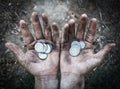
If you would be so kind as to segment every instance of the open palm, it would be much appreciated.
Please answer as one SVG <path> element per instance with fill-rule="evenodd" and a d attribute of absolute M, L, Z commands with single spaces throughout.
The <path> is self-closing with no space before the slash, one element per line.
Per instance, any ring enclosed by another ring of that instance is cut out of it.
<path fill-rule="evenodd" d="M 94 17 L 90 22 L 89 27 L 87 31 L 86 35 L 85 35 L 87 19 L 87 15 L 85 14 L 83 14 L 80 18 L 79 24 L 78 25 L 77 30 L 76 32 L 75 30 L 75 21 L 73 19 L 68 22 L 63 28 L 62 43 L 61 56 L 60 60 L 61 72 L 61 89 L 83 89 L 84 85 L 84 75 L 86 74 L 94 68 L 99 65 L 100 65 L 104 57 L 104 55 L 110 51 L 111 47 L 115 46 L 115 44 L 108 44 L 102 49 L 98 52 L 99 53 L 94 54 L 92 49 L 92 45 L 95 33 L 97 22 L 97 21 Z M 74 57 L 71 56 L 69 52 L 70 46 L 71 46 L 71 42 L 75 40 L 80 41 L 84 41 L 85 43 L 85 48 L 81 50 L 80 54 L 78 56 Z M 74 85 L 74 86 L 71 87 L 69 85 Z M 69 84 L 66 84 L 66 82 L 69 82 Z M 80 85 L 80 86 L 77 87 L 77 85 Z M 75 31 L 76 33 L 75 35 Z M 78 83 L 79 80 L 79 84 Z"/>
<path fill-rule="evenodd" d="M 42 15 L 43 24 L 44 32 L 42 32 L 42 28 L 40 22 L 39 23 L 39 18 L 36 12 L 33 12 L 32 17 L 32 22 L 35 35 L 35 39 L 34 39 L 32 34 L 30 32 L 27 25 L 24 20 L 21 20 L 20 23 L 21 31 L 25 39 L 26 44 L 28 49 L 26 53 L 23 52 L 18 46 L 13 43 L 10 42 L 6 43 L 6 46 L 10 49 L 17 55 L 18 59 L 18 60 L 22 66 L 26 68 L 30 73 L 36 76 L 39 75 L 47 76 L 48 75 L 57 75 L 58 68 L 59 56 L 59 34 L 56 24 L 53 24 L 52 26 L 53 32 L 53 36 L 52 34 L 51 27 L 48 21 L 48 18 L 46 14 L 45 13 L 43 14 Z M 39 41 L 40 39 L 44 39 L 45 40 L 49 43 L 53 44 L 53 46 L 54 46 L 52 51 L 45 60 L 41 60 L 38 56 L 36 51 L 34 49 L 34 45 L 38 39 Z"/>

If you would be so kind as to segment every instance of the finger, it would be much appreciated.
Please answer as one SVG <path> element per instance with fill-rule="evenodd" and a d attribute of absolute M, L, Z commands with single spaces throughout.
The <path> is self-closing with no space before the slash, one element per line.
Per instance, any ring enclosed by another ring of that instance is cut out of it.
<path fill-rule="evenodd" d="M 94 55 L 94 58 L 90 59 L 86 62 L 83 62 L 86 64 L 82 64 L 87 66 L 84 66 L 84 70 L 83 68 L 84 72 L 84 74 L 88 73 L 88 72 L 98 66 L 102 63 L 104 58 L 106 54 L 108 54 L 110 50 L 114 47 L 115 47 L 115 43 L 110 43 L 105 46 L 104 47 L 104 48 L 99 51 L 99 52 Z"/>
<path fill-rule="evenodd" d="M 53 42 L 55 43 L 59 43 L 59 31 L 57 26 L 56 23 L 53 23 L 52 27 L 53 31 Z"/>
<path fill-rule="evenodd" d="M 69 26 L 69 32 L 68 30 L 69 34 L 68 32 L 69 38 L 69 42 L 73 41 L 75 38 L 75 21 L 76 20 L 72 19 L 68 22 Z"/>
<path fill-rule="evenodd" d="M 11 50 L 17 57 L 19 62 L 22 64 L 23 60 L 24 62 L 25 60 L 24 61 L 25 55 L 21 48 L 16 45 L 16 44 L 9 42 L 8 42 L 4 45 Z"/>
<path fill-rule="evenodd" d="M 48 40 L 52 41 L 52 33 L 50 25 L 48 20 L 48 16 L 44 13 L 42 15 L 43 24 L 44 32 L 44 36 L 46 40 Z"/>
<path fill-rule="evenodd" d="M 30 31 L 29 30 L 27 25 L 24 20 L 21 20 L 20 23 L 21 31 L 23 36 L 24 36 L 26 44 L 27 44 L 27 46 L 34 41 L 33 37 Z"/>
<path fill-rule="evenodd" d="M 84 35 L 87 21 L 87 15 L 86 14 L 82 14 L 80 18 L 80 20 L 78 24 L 76 35 L 76 38 L 79 40 L 84 40 Z"/>
<path fill-rule="evenodd" d="M 37 40 L 44 38 L 43 37 L 42 29 L 41 26 L 37 12 L 33 12 L 32 15 L 32 21 L 33 27 L 35 34 Z"/>
<path fill-rule="evenodd" d="M 104 59 L 104 57 L 108 52 L 109 54 L 109 52 L 112 48 L 116 46 L 116 44 L 114 43 L 110 43 L 106 45 L 105 44 L 104 48 L 99 51 L 96 55 L 102 59 L 103 57 Z"/>
<path fill-rule="evenodd" d="M 69 25 L 67 24 L 65 24 L 62 30 L 62 43 L 67 43 L 68 41 L 68 35 Z"/>
<path fill-rule="evenodd" d="M 37 41 L 33 41 L 32 43 L 28 45 L 28 50 L 33 50 L 35 45 Z"/>
<path fill-rule="evenodd" d="M 90 23 L 87 34 L 85 39 L 86 41 L 86 46 L 87 48 L 91 48 L 92 46 L 93 41 L 94 37 L 96 31 L 97 21 L 94 17 L 90 22 Z"/>

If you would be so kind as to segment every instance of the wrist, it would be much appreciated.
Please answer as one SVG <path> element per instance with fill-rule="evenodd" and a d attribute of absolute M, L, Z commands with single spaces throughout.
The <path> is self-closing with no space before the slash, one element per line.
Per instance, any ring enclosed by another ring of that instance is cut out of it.
<path fill-rule="evenodd" d="M 57 75 L 44 75 L 40 76 L 35 76 L 35 89 L 58 89 L 58 80 Z"/>
<path fill-rule="evenodd" d="M 61 86 L 60 84 L 61 89 L 83 89 L 84 85 L 84 76 L 81 76 L 77 74 L 73 73 L 62 73 L 61 76 L 61 84 L 60 82 Z"/>

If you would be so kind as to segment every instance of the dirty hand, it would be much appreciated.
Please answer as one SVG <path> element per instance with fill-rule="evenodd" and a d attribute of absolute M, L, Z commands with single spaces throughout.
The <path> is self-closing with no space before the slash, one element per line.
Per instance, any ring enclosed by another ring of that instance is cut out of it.
<path fill-rule="evenodd" d="M 63 28 L 62 33 L 63 33 L 62 38 L 62 42 L 60 59 L 61 77 L 61 89 L 83 89 L 84 87 L 84 78 L 85 74 L 86 74 L 97 66 L 99 66 L 102 62 L 104 57 L 111 49 L 111 48 L 115 46 L 115 44 L 114 43 L 108 44 L 102 49 L 98 52 L 94 54 L 92 49 L 92 45 L 95 33 L 97 22 L 97 20 L 95 18 L 91 19 L 86 36 L 85 34 L 86 30 L 87 16 L 86 14 L 82 14 L 79 21 L 77 29 L 77 31 L 75 31 L 75 22 L 74 20 L 70 20 Z M 69 54 L 69 50 L 71 45 L 72 40 L 83 41 L 85 42 L 85 48 L 81 50 L 80 54 L 77 56 L 73 57 Z"/>
<path fill-rule="evenodd" d="M 13 43 L 9 42 L 6 43 L 6 45 L 9 49 L 15 53 L 18 58 L 19 63 L 24 67 L 32 74 L 34 75 L 35 79 L 35 89 L 57 89 L 58 85 L 57 72 L 58 72 L 59 54 L 59 32 L 57 27 L 55 23 L 52 25 L 53 33 L 52 35 L 51 27 L 49 23 L 47 15 L 45 14 L 46 13 L 42 14 L 42 18 L 43 24 L 44 32 L 42 32 L 42 28 L 39 19 L 38 14 L 35 12 L 33 12 L 32 17 L 32 22 L 35 35 L 35 39 L 34 40 L 33 36 L 29 30 L 28 26 L 27 25 L 24 20 L 21 20 L 20 23 L 21 31 L 23 36 L 24 36 L 27 47 L 27 49 L 28 49 L 26 53 L 23 52 L 22 49 Z M 41 40 L 39 39 L 43 39 L 53 44 L 54 46 L 52 51 L 45 60 L 41 60 L 38 56 L 35 50 L 34 49 L 34 45 L 36 42 L 36 40 Z"/>

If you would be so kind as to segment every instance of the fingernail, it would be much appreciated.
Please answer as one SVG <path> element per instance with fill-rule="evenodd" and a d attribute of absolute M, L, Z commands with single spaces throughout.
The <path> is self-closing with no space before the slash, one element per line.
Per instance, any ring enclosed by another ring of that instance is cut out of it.
<path fill-rule="evenodd" d="M 69 24 L 74 24 L 75 22 L 75 20 L 74 19 L 70 19 Z"/>
<path fill-rule="evenodd" d="M 85 13 L 80 16 L 83 17 L 87 18 L 87 13 L 86 15 Z"/>

